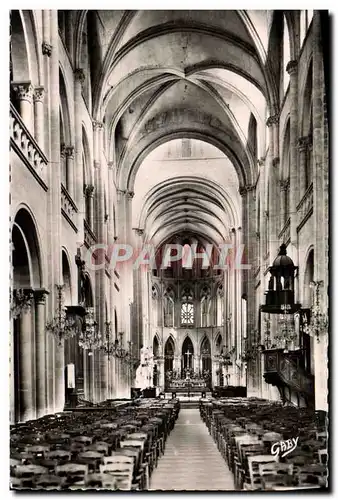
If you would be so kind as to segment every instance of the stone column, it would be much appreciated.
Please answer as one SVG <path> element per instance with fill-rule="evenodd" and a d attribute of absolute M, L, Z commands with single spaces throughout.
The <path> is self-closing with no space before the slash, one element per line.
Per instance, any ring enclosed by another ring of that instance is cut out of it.
<path fill-rule="evenodd" d="M 268 118 L 267 123 L 269 131 L 269 146 L 267 162 L 268 174 L 269 196 L 268 208 L 269 224 L 269 242 L 268 246 L 270 259 L 275 257 L 277 255 L 279 227 L 279 209 L 278 205 L 279 195 L 278 185 L 279 179 L 279 141 L 278 137 L 279 121 L 279 115 L 273 115 Z"/>
<path fill-rule="evenodd" d="M 44 106 L 43 101 L 45 92 L 43 87 L 35 87 L 33 96 L 34 104 L 34 132 L 35 138 L 38 144 L 43 151 L 45 150 L 44 143 L 45 138 L 44 121 Z"/>
<path fill-rule="evenodd" d="M 315 9 L 312 23 L 313 49 L 313 149 L 314 167 L 313 172 L 314 240 L 315 246 L 314 281 L 322 281 L 319 291 L 319 303 L 323 312 L 327 312 L 329 276 L 328 269 L 328 243 L 329 239 L 328 228 L 329 211 L 328 200 L 329 193 L 328 176 L 329 172 L 328 147 L 328 128 L 326 102 L 325 82 L 322 37 L 321 11 Z M 320 336 L 320 341 L 314 340 L 315 402 L 316 410 L 328 411 L 328 368 L 327 364 L 328 348 L 328 331 L 321 331 Z"/>
<path fill-rule="evenodd" d="M 256 213 L 255 186 L 251 185 L 247 185 L 240 189 L 240 195 L 242 196 L 243 216 L 243 232 L 246 254 L 247 258 L 246 263 L 252 267 L 242 271 L 243 282 L 242 280 L 242 295 L 244 292 L 247 296 L 247 330 L 248 346 L 250 347 L 254 339 L 254 332 L 257 326 L 256 317 L 257 313 L 256 306 L 256 300 L 255 285 L 254 270 L 256 263 L 256 254 L 255 250 L 256 242 Z M 251 361 L 248 363 L 247 376 L 247 386 L 248 396 L 257 396 L 259 392 L 259 381 L 255 363 Z"/>
<path fill-rule="evenodd" d="M 32 292 L 26 292 L 31 297 L 31 304 L 22 310 L 19 320 L 20 336 L 19 365 L 20 375 L 19 379 L 20 401 L 20 421 L 22 422 L 36 418 L 34 397 L 33 384 L 34 383 L 33 376 L 34 342 L 34 329 L 32 299 Z"/>
<path fill-rule="evenodd" d="M 309 141 L 309 136 L 299 138 L 298 142 L 299 156 L 299 191 L 298 202 L 301 200 L 308 186 L 307 171 L 307 160 Z"/>
<path fill-rule="evenodd" d="M 285 224 L 287 219 L 286 208 L 286 197 L 288 186 L 288 179 L 284 180 L 279 181 L 280 188 L 280 197 L 279 195 L 280 201 L 280 222 L 279 227 L 280 225 L 280 231 L 284 226 Z"/>
<path fill-rule="evenodd" d="M 84 182 L 83 177 L 82 146 L 82 88 L 85 78 L 85 74 L 83 68 L 76 68 L 74 76 L 74 89 L 75 111 L 75 174 L 74 178 L 75 184 L 74 188 L 75 194 L 75 201 L 78 208 L 78 241 L 84 241 L 84 230 L 83 223 L 85 211 L 84 206 L 83 186 Z"/>
<path fill-rule="evenodd" d="M 53 268 L 53 280 L 49 288 L 54 291 L 54 301 L 52 315 L 57 305 L 58 295 L 54 285 L 62 283 L 61 250 L 61 177 L 60 154 L 60 145 L 59 96 L 59 58 L 58 45 L 59 41 L 58 26 L 58 18 L 56 10 L 51 10 L 50 24 L 51 42 L 53 48 L 50 60 L 50 101 L 51 149 L 51 160 L 53 167 L 51 170 L 51 178 L 50 201 L 51 205 L 52 221 L 50 232 L 51 248 L 51 264 Z M 54 340 L 55 351 L 54 366 L 54 385 L 55 389 L 54 406 L 54 411 L 63 411 L 65 399 L 64 366 L 64 344 L 60 345 Z"/>
<path fill-rule="evenodd" d="M 66 186 L 69 193 L 74 200 L 74 146 L 68 146 L 65 148 L 66 166 Z"/>
<path fill-rule="evenodd" d="M 13 90 L 16 92 L 19 103 L 20 115 L 23 121 L 27 128 L 31 133 L 34 137 L 34 125 L 32 103 L 33 97 L 33 93 L 34 89 L 31 82 L 21 82 L 17 83 L 13 83 Z"/>
<path fill-rule="evenodd" d="M 137 267 L 137 269 L 133 269 L 133 278 L 134 294 L 133 292 L 134 300 L 133 314 L 132 321 L 132 341 L 134 344 L 137 353 L 139 353 L 141 345 L 144 345 L 143 334 L 143 305 L 142 282 L 142 273 L 147 273 L 148 269 L 150 269 L 150 265 L 147 269 L 144 265 Z M 144 232 L 143 229 L 134 229 L 134 238 L 135 248 L 138 254 L 142 251 L 143 245 L 143 236 Z M 157 328 L 158 324 L 154 324 L 154 328 Z"/>
<path fill-rule="evenodd" d="M 45 331 L 46 319 L 45 300 L 46 290 L 34 290 L 35 300 L 35 325 L 36 365 L 36 399 L 37 419 L 45 414 L 46 414 L 47 408 L 46 377 L 46 335 Z"/>
<path fill-rule="evenodd" d="M 96 220 L 96 224 L 95 229 L 99 243 L 107 244 L 106 238 L 105 223 L 104 190 L 104 176 L 103 165 L 101 161 L 101 157 L 103 146 L 102 141 L 103 123 L 97 121 L 93 121 L 94 155 L 95 187 L 96 185 L 96 208 L 95 212 Z M 99 263 L 104 263 L 103 269 L 99 269 L 95 272 L 96 290 L 96 310 L 100 331 L 104 334 L 105 321 L 107 321 L 105 309 L 105 303 L 107 298 L 106 293 L 105 256 L 104 252 L 100 252 L 99 257 Z M 98 400 L 107 400 L 108 376 L 108 357 L 101 351 L 97 350 L 94 355 L 97 359 L 97 396 Z M 90 210 L 91 223 L 94 227 L 94 221 L 92 218 L 92 210 Z M 90 195 L 93 195 L 91 190 Z"/>
<path fill-rule="evenodd" d="M 296 208 L 299 194 L 298 173 L 298 150 L 297 146 L 298 140 L 298 62 L 295 60 L 291 60 L 287 65 L 286 69 L 290 76 L 289 98 L 290 100 L 290 198 L 290 202 L 289 206 L 290 214 L 290 231 L 292 250 L 292 256 L 294 259 L 295 265 L 298 265 L 298 257 L 297 259 L 298 253 L 293 250 L 297 247 L 297 219 Z"/>

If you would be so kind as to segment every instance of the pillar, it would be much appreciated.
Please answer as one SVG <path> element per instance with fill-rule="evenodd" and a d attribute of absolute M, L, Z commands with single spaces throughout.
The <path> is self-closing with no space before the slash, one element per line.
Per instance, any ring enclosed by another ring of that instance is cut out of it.
<path fill-rule="evenodd" d="M 280 201 L 280 228 L 281 230 L 284 226 L 287 220 L 287 216 L 286 209 L 287 209 L 286 204 L 286 199 L 289 182 L 287 178 L 286 180 L 282 180 L 279 182 L 280 188 L 280 193 L 279 197 Z"/>
<path fill-rule="evenodd" d="M 308 136 L 302 137 L 298 139 L 299 161 L 299 190 L 298 203 L 302 199 L 308 186 L 307 171 L 307 159 L 309 143 L 309 138 Z"/>
<path fill-rule="evenodd" d="M 256 263 L 256 213 L 255 186 L 251 185 L 246 185 L 239 190 L 242 197 L 243 229 L 244 242 L 245 246 L 246 262 L 251 268 L 242 271 L 242 293 L 247 294 L 247 342 L 249 348 L 254 340 L 254 335 L 257 325 L 256 317 L 257 315 L 254 270 Z M 259 383 L 257 369 L 257 360 L 248 362 L 247 373 L 247 390 L 248 396 L 259 396 Z"/>
<path fill-rule="evenodd" d="M 289 206 L 290 216 L 290 231 L 292 250 L 292 257 L 296 265 L 298 265 L 298 252 L 294 251 L 297 246 L 297 219 L 296 208 L 299 194 L 298 173 L 298 150 L 297 146 L 298 140 L 298 62 L 295 60 L 291 60 L 287 65 L 286 69 L 290 76 L 289 96 L 290 104 L 290 187 L 290 202 Z"/>
<path fill-rule="evenodd" d="M 52 225 L 50 229 L 51 255 L 51 267 L 53 267 L 52 283 L 50 284 L 50 288 L 54 293 L 53 295 L 54 301 L 50 301 L 54 308 L 50 311 L 53 316 L 57 305 L 58 295 L 55 285 L 60 284 L 62 280 L 61 253 L 61 179 L 60 144 L 59 101 L 59 60 L 58 45 L 59 41 L 58 26 L 58 18 L 56 9 L 50 12 L 50 28 L 51 44 L 53 48 L 50 58 L 50 116 L 51 138 L 50 150 L 51 160 L 53 167 L 51 171 L 50 200 L 49 198 Z M 57 341 L 53 338 L 54 346 L 54 389 L 55 393 L 54 398 L 54 411 L 62 411 L 64 407 L 65 397 L 64 368 L 64 344 L 59 345 Z"/>
<path fill-rule="evenodd" d="M 45 304 L 45 300 L 46 290 L 35 290 L 34 294 L 35 296 L 35 334 L 36 356 L 36 399 L 37 419 L 46 413 L 47 404 L 46 381 L 46 338 L 45 327 L 46 323 Z"/>
<path fill-rule="evenodd" d="M 101 156 L 103 149 L 103 143 L 102 139 L 103 131 L 103 123 L 93 120 L 93 127 L 94 157 L 94 168 L 96 192 L 96 197 L 95 218 L 96 224 L 94 228 L 97 234 L 98 242 L 107 244 L 105 226 L 104 187 L 105 180 L 104 176 L 103 165 L 101 161 Z M 96 312 L 99 328 L 102 334 L 104 334 L 105 328 L 105 322 L 107 321 L 105 307 L 106 299 L 108 305 L 108 298 L 106 292 L 105 254 L 102 250 L 99 255 L 99 259 L 98 263 L 103 263 L 102 269 L 98 269 L 95 273 L 96 291 Z M 107 399 L 108 379 L 108 358 L 106 354 L 100 350 L 95 351 L 95 357 L 97 360 L 96 365 L 97 398 L 102 401 Z M 92 229 L 94 226 L 92 204 L 90 207 L 90 222 Z M 90 201 L 92 197 L 93 190 L 90 190 Z"/>
<path fill-rule="evenodd" d="M 85 78 L 85 74 L 83 68 L 76 68 L 74 76 L 74 89 L 75 111 L 75 174 L 74 178 L 75 184 L 74 188 L 75 194 L 75 202 L 78 208 L 78 237 L 81 243 L 84 239 L 84 230 L 83 223 L 85 211 L 84 203 L 83 186 L 84 182 L 83 177 L 82 146 L 82 88 Z"/>
<path fill-rule="evenodd" d="M 20 335 L 19 364 L 20 375 L 19 379 L 20 387 L 20 421 L 22 422 L 36 418 L 35 407 L 35 403 L 33 397 L 33 367 L 34 345 L 33 308 L 31 302 L 22 311 L 19 320 Z M 31 297 L 31 292 L 28 292 Z"/>
<path fill-rule="evenodd" d="M 66 168 L 66 183 L 67 189 L 72 198 L 74 199 L 74 146 L 68 146 L 65 148 Z"/>
<path fill-rule="evenodd" d="M 13 83 L 13 89 L 16 93 L 19 103 L 19 112 L 21 117 L 23 121 L 30 133 L 34 136 L 33 115 L 32 103 L 33 99 L 33 92 L 34 90 L 31 82 L 22 82 L 18 83 Z"/>
<path fill-rule="evenodd" d="M 314 280 L 323 282 L 319 290 L 319 303 L 323 312 L 327 312 L 328 302 L 328 284 L 329 280 L 328 263 L 328 173 L 329 166 L 328 159 L 328 131 L 325 86 L 321 19 L 322 11 L 314 10 L 312 25 L 313 41 L 313 156 L 314 160 L 313 179 L 314 231 L 315 254 L 314 267 Z M 315 406 L 316 410 L 328 411 L 328 368 L 327 364 L 328 358 L 328 331 L 322 331 L 318 342 L 314 339 L 314 347 L 315 397 Z"/>
<path fill-rule="evenodd" d="M 88 205 L 88 209 L 89 215 L 88 213 L 89 218 L 88 223 L 90 228 L 94 230 L 94 193 L 95 187 L 91 184 L 87 184 L 85 191 L 85 195 L 87 200 Z"/>
<path fill-rule="evenodd" d="M 43 101 L 45 92 L 43 87 L 35 87 L 33 96 L 34 104 L 34 132 L 35 138 L 40 148 L 44 151 L 45 130 L 44 129 L 44 106 Z"/>
<path fill-rule="evenodd" d="M 278 191 L 279 175 L 279 140 L 278 136 L 279 122 L 279 115 L 272 115 L 267 119 L 267 124 L 269 135 L 269 147 L 267 159 L 269 195 L 268 209 L 269 231 L 268 237 L 269 239 L 268 252 L 270 259 L 274 259 L 277 254 L 278 245 L 279 243 L 278 236 L 280 229 L 279 224 L 280 210 L 279 212 L 278 202 L 280 198 L 280 195 Z"/>

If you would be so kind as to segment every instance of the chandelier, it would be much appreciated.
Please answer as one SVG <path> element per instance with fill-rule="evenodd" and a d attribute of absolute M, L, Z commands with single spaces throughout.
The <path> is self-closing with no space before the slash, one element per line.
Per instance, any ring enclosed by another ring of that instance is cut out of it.
<path fill-rule="evenodd" d="M 305 333 L 306 333 L 313 337 L 316 337 L 318 344 L 320 341 L 320 336 L 321 332 L 325 332 L 328 327 L 328 317 L 327 313 L 322 312 L 319 301 L 319 288 L 323 285 L 323 281 L 313 281 L 310 286 L 315 289 L 314 298 L 313 304 L 310 311 L 310 324 L 306 321 L 303 329 Z"/>
<path fill-rule="evenodd" d="M 25 290 L 21 288 L 12 291 L 11 298 L 10 313 L 13 319 L 16 319 L 23 311 L 27 311 L 31 306 L 32 302 L 31 291 Z"/>
<path fill-rule="evenodd" d="M 77 324 L 75 320 L 67 317 L 67 311 L 64 305 L 64 301 L 63 292 L 64 285 L 56 285 L 58 293 L 57 298 L 57 307 L 54 318 L 46 323 L 46 330 L 54 336 L 57 340 L 60 346 L 64 340 L 72 337 L 76 334 L 77 330 Z"/>
<path fill-rule="evenodd" d="M 78 344 L 81 348 L 90 350 L 89 355 L 92 355 L 93 351 L 101 347 L 101 334 L 97 330 L 97 323 L 95 320 L 94 311 L 94 307 L 86 307 L 86 313 L 82 331 L 80 332 Z"/>
<path fill-rule="evenodd" d="M 111 322 L 106 321 L 104 325 L 105 325 L 105 329 L 103 339 L 101 343 L 100 349 L 106 354 L 107 354 L 109 358 L 114 353 L 116 346 L 116 342 L 113 341 L 111 337 Z"/>

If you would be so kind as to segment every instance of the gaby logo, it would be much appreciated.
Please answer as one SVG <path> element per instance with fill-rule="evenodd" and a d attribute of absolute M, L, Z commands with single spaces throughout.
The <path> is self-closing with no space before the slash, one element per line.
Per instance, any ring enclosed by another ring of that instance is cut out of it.
<path fill-rule="evenodd" d="M 299 438 L 298 436 L 297 438 L 287 439 L 289 440 L 275 442 L 271 447 L 271 454 L 275 456 L 279 456 L 281 453 L 281 457 L 284 457 L 293 451 L 294 451 L 297 446 Z"/>

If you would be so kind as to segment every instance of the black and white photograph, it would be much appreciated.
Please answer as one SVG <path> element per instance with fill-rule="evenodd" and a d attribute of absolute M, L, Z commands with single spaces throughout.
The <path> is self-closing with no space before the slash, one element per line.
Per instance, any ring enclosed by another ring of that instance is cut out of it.
<path fill-rule="evenodd" d="M 331 488 L 329 357 L 330 171 L 331 13 L 326 10 L 92 10 L 9 10 L 9 39 L 4 46 L 9 55 L 9 267 L 10 271 L 8 365 L 9 425 L 9 444 L 8 491 L 145 492 L 328 492 Z"/>

